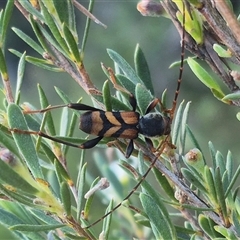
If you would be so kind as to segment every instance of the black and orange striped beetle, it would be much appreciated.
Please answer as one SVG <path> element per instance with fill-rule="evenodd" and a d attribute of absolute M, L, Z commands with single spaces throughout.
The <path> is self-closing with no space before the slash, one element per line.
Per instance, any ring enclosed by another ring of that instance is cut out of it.
<path fill-rule="evenodd" d="M 145 138 L 147 143 L 151 146 L 151 141 L 149 138 L 170 134 L 170 118 L 162 116 L 160 113 L 151 113 L 150 111 L 155 107 L 158 102 L 158 99 L 153 100 L 149 105 L 144 116 L 140 116 L 140 115 L 136 110 L 136 106 L 137 106 L 135 98 L 132 95 L 130 98 L 130 103 L 133 109 L 132 111 L 125 111 L 121 112 L 117 111 L 112 112 L 108 111 L 104 111 L 87 105 L 81 104 L 69 104 L 68 107 L 77 110 L 89 110 L 80 116 L 80 123 L 79 128 L 84 132 L 89 134 L 99 136 L 82 144 L 80 148 L 91 148 L 95 146 L 103 137 L 110 137 L 117 138 L 130 139 L 129 143 L 127 147 L 125 156 L 128 158 L 132 153 L 133 149 L 134 149 L 133 140 L 137 138 L 138 134 L 142 134 Z"/>
<path fill-rule="evenodd" d="M 149 147 L 152 147 L 152 143 L 150 139 L 151 138 L 169 134 L 171 122 L 169 117 L 162 116 L 161 113 L 151 112 L 155 107 L 159 101 L 157 98 L 152 101 L 147 108 L 145 115 L 141 116 L 136 110 L 137 105 L 135 97 L 131 94 L 130 99 L 130 103 L 132 107 L 132 111 L 106 111 L 80 103 L 71 103 L 64 105 L 58 105 L 35 111 L 27 111 L 27 113 L 45 112 L 53 109 L 65 107 L 81 111 L 88 111 L 80 115 L 79 128 L 84 132 L 98 137 L 87 141 L 80 145 L 78 145 L 58 139 L 41 132 L 21 131 L 23 133 L 35 134 L 52 140 L 67 145 L 83 149 L 87 149 L 92 148 L 104 137 L 121 138 L 130 140 L 125 153 L 126 158 L 130 157 L 134 149 L 133 140 L 137 138 L 140 133 L 144 136 Z"/>

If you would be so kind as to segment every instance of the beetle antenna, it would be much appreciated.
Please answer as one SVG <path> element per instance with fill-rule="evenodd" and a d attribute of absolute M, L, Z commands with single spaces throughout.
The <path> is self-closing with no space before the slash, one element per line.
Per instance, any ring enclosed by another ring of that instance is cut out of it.
<path fill-rule="evenodd" d="M 131 191 L 123 200 L 123 201 L 114 207 L 114 208 L 99 219 L 94 222 L 86 227 L 88 229 L 100 222 L 109 215 L 111 214 L 121 206 L 123 202 L 129 199 L 131 195 L 135 194 L 134 193 L 146 178 L 149 173 L 163 152 L 166 146 L 171 144 L 169 144 L 169 142 L 170 134 L 168 134 L 161 143 L 159 147 L 157 148 L 159 149 L 158 153 L 154 159 L 152 161 L 148 169 Z M 182 26 L 181 45 L 181 56 L 180 61 L 181 61 L 179 69 L 179 74 L 177 84 L 177 86 L 174 97 L 172 107 L 169 112 L 170 118 L 172 122 L 175 112 L 181 84 L 182 80 L 184 64 L 185 48 L 185 1 L 183 0 L 183 12 L 182 10 L 183 17 Z M 151 103 L 156 105 L 154 101 Z"/>
<path fill-rule="evenodd" d="M 123 202 L 129 199 L 130 197 L 138 188 L 146 178 L 149 173 L 154 166 L 157 161 L 159 157 L 162 153 L 164 149 L 168 143 L 167 142 L 168 137 L 169 139 L 169 134 L 162 142 L 159 148 L 160 150 L 156 157 L 154 158 L 149 167 L 145 173 L 141 178 L 139 181 L 124 199 L 118 204 L 110 211 L 94 222 L 86 227 L 86 229 L 88 229 L 100 222 L 109 215 L 111 214 L 121 206 Z"/>
<path fill-rule="evenodd" d="M 184 66 L 185 48 L 185 3 L 183 0 L 183 13 L 182 11 L 183 16 L 182 25 L 183 29 L 181 39 L 181 54 L 180 61 L 179 74 L 177 82 L 177 87 L 176 89 L 174 98 L 173 103 L 172 109 L 170 111 L 170 119 L 172 120 L 174 117 L 175 112 L 177 103 L 178 95 L 179 97 L 180 88 L 182 80 Z"/>

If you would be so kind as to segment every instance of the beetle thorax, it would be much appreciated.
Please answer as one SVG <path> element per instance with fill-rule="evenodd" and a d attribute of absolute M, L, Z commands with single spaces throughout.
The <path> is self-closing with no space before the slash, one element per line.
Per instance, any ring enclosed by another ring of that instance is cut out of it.
<path fill-rule="evenodd" d="M 147 137 L 156 137 L 169 134 L 170 130 L 170 119 L 167 117 L 163 117 L 161 114 L 157 113 L 148 113 L 140 118 L 138 127 L 139 129 L 139 133 Z"/>

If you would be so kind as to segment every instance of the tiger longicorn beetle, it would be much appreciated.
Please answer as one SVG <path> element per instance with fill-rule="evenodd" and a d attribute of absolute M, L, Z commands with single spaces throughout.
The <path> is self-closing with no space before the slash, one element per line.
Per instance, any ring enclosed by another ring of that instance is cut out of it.
<path fill-rule="evenodd" d="M 40 110 L 26 111 L 27 114 L 39 112 L 43 113 L 53 109 L 65 107 L 72 109 L 86 112 L 80 115 L 79 128 L 85 133 L 97 136 L 97 137 L 79 145 L 64 141 L 46 134 L 40 131 L 38 132 L 13 129 L 14 132 L 19 131 L 20 133 L 33 134 L 38 135 L 63 144 L 83 149 L 93 148 L 104 137 L 121 138 L 130 140 L 125 153 L 126 158 L 129 158 L 134 149 L 134 145 L 133 140 L 137 138 L 139 134 L 142 134 L 145 138 L 148 145 L 151 149 L 152 145 L 151 138 L 170 134 L 170 129 L 171 121 L 169 117 L 162 116 L 161 113 L 151 112 L 159 102 L 157 98 L 152 101 L 147 108 L 145 115 L 141 116 L 136 110 L 137 105 L 135 97 L 131 93 L 130 98 L 130 103 L 133 109 L 132 111 L 106 111 L 80 103 L 71 103 L 64 105 L 51 106 Z"/>
<path fill-rule="evenodd" d="M 129 143 L 127 147 L 125 156 L 128 158 L 132 153 L 133 149 L 134 149 L 133 140 L 137 138 L 138 134 L 142 134 L 145 138 L 149 146 L 152 146 L 150 138 L 154 137 L 158 137 L 164 135 L 168 135 L 170 132 L 170 118 L 162 116 L 160 113 L 151 113 L 150 111 L 155 107 L 159 100 L 157 99 L 153 100 L 149 105 L 144 116 L 140 116 L 140 115 L 136 110 L 136 99 L 132 96 L 130 96 L 130 103 L 133 109 L 132 111 L 122 111 L 124 112 L 115 111 L 111 112 L 102 110 L 85 105 L 81 104 L 69 104 L 68 107 L 73 108 L 79 110 L 89 110 L 80 116 L 80 123 L 79 127 L 83 132 L 94 135 L 99 136 L 96 138 L 88 141 L 82 144 L 80 148 L 91 148 L 95 146 L 103 137 L 110 137 L 117 138 L 130 139 Z"/>

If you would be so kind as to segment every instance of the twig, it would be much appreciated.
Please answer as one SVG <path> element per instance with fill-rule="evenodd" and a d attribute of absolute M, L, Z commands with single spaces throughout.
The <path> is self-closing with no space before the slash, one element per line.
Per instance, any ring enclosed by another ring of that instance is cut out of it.
<path fill-rule="evenodd" d="M 226 21 L 228 26 L 231 30 L 233 34 L 240 45 L 240 37 L 239 39 L 240 33 L 240 25 L 232 10 L 231 10 L 229 6 L 226 2 L 227 1 L 224 0 L 220 1 L 215 1 L 215 6 L 219 12 L 225 20 Z"/>
<path fill-rule="evenodd" d="M 105 28 L 106 28 L 108 27 L 99 20 L 85 8 L 85 7 L 75 0 L 73 0 L 73 3 L 76 8 L 77 8 L 84 14 L 89 18 L 95 22 L 96 23 L 104 27 Z"/>

